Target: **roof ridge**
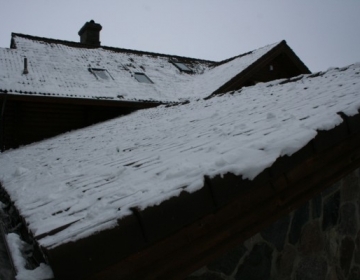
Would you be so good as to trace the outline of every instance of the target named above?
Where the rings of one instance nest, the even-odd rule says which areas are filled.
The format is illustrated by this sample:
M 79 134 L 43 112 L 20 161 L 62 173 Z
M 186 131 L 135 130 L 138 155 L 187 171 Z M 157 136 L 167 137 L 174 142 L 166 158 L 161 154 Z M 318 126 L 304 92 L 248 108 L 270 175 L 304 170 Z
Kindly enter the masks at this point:
M 164 57 L 175 58 L 184 61 L 195 61 L 212 64 L 217 62 L 215 61 L 195 58 L 169 54 L 159 53 L 144 51 L 113 47 L 109 46 L 94 46 L 77 42 L 70 41 L 50 38 L 35 36 L 26 34 L 18 33 L 11 33 L 12 41 L 11 48 L 16 48 L 16 44 L 13 41 L 15 37 L 19 37 L 27 39 L 49 43 L 60 44 L 65 45 L 71 47 L 79 48 L 94 49 L 102 48 L 102 49 L 116 52 L 131 53 L 141 55 L 161 56 Z

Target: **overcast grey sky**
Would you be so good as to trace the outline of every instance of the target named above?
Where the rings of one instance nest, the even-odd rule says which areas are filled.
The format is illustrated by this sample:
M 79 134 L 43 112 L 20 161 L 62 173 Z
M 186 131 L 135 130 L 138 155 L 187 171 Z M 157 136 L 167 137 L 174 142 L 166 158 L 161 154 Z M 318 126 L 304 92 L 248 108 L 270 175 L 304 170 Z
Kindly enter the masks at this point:
M 311 71 L 325 70 L 330 67 L 343 66 L 360 61 L 360 0 L 176 0 L 60 0 L 0 0 L 0 47 L 9 47 L 11 32 L 72 41 L 80 41 L 77 33 L 85 22 L 93 19 L 102 25 L 101 40 L 102 45 L 186 56 L 219 61 L 284 39 Z

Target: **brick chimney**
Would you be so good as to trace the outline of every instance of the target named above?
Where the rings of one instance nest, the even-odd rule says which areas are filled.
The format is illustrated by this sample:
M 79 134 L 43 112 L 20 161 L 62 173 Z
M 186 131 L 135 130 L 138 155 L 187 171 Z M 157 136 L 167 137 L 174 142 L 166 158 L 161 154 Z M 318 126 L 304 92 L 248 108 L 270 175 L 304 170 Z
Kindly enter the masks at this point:
M 79 30 L 78 34 L 80 37 L 80 42 L 84 44 L 96 46 L 100 46 L 100 32 L 102 28 L 103 27 L 99 24 L 94 22 L 94 19 L 90 21 L 85 23 L 83 27 Z

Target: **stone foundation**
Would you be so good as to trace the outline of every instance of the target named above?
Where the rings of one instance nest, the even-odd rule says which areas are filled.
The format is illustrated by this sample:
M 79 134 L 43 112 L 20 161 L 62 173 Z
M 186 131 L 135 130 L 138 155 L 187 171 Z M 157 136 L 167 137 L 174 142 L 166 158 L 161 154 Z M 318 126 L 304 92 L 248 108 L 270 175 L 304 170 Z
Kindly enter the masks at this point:
M 360 274 L 360 169 L 358 169 L 341 180 L 301 207 L 276 222 L 268 228 L 257 234 L 225 255 L 189 276 L 186 280 L 267 280 L 272 279 L 280 280 L 284 279 L 309 280 L 360 280 Z

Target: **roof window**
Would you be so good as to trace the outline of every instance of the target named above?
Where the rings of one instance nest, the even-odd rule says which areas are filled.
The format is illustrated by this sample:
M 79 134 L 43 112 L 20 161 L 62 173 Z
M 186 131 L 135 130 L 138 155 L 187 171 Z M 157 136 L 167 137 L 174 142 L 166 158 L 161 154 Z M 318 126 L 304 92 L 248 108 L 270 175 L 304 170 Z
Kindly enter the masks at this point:
M 191 73 L 193 72 L 189 67 L 184 64 L 185 63 L 174 61 L 170 61 L 182 72 Z
M 153 82 L 143 73 L 134 73 L 135 79 L 139 82 L 144 83 L 148 83 L 152 84 Z
M 94 74 L 97 79 L 101 79 L 106 80 L 112 79 L 111 75 L 109 73 L 106 69 L 93 68 L 89 68 L 89 71 Z

